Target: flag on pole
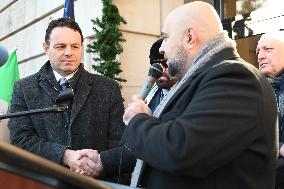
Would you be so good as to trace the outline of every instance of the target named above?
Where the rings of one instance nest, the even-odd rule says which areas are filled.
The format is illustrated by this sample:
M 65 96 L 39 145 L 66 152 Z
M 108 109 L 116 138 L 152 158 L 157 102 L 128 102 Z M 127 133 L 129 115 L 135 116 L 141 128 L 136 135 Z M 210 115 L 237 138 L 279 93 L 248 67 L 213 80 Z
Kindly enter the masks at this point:
M 0 99 L 4 100 L 5 101 L 10 105 L 10 103 L 12 96 L 13 89 L 15 81 L 19 79 L 19 72 L 17 59 L 16 50 L 14 50 L 9 56 L 9 57 L 6 63 L 1 67 L 0 68 Z
M 72 19 L 75 20 L 74 11 L 74 5 L 73 0 L 65 0 L 64 8 L 64 12 L 63 17 L 67 17 Z

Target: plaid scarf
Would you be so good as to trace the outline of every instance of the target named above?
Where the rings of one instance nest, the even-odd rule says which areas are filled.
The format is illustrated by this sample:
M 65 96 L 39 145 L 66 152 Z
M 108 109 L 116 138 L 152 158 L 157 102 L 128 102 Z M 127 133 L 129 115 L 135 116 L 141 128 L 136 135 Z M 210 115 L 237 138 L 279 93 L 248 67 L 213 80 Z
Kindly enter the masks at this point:
M 179 88 L 180 89 L 182 85 L 186 83 L 189 79 L 195 72 L 198 69 L 205 65 L 212 57 L 223 49 L 231 47 L 236 48 L 236 42 L 229 38 L 227 33 L 226 31 L 222 31 L 222 32 L 213 37 L 207 44 L 200 52 L 193 61 L 192 65 L 182 79 L 170 90 L 168 95 L 164 98 L 156 109 L 153 114 L 154 117 L 159 117 L 164 109 L 166 105 L 168 102 L 176 92 Z

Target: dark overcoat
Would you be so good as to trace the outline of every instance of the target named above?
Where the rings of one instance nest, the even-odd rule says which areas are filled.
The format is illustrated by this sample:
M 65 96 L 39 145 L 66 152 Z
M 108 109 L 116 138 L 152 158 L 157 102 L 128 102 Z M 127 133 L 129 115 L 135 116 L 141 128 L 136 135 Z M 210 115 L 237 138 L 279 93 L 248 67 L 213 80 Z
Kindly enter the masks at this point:
M 266 79 L 262 77 L 256 68 L 240 59 L 238 54 L 231 48 L 226 48 L 218 53 L 208 62 L 194 73 L 178 90 L 168 102 L 160 116 L 156 118 L 142 113 L 133 117 L 126 128 L 122 140 L 125 148 L 138 158 L 142 159 L 146 164 L 140 184 L 145 188 L 170 189 L 175 188 L 186 189 L 274 189 L 275 164 L 277 153 L 277 110 L 273 91 Z
M 72 108 L 69 118 L 66 112 L 62 113 L 45 113 L 34 115 L 15 118 L 11 118 L 9 122 L 9 127 L 11 134 L 11 142 L 17 146 L 55 162 L 60 164 L 64 152 L 67 147 L 76 150 L 89 148 L 98 150 L 98 152 L 112 148 L 118 145 L 125 126 L 122 120 L 124 110 L 122 98 L 119 86 L 116 82 L 108 78 L 87 72 L 81 65 L 74 77 L 77 78 L 73 85 L 75 95 L 74 96 Z M 15 84 L 10 112 L 16 112 L 50 107 L 54 105 L 59 92 L 59 88 L 49 62 L 47 62 L 38 72 L 30 76 L 19 80 Z

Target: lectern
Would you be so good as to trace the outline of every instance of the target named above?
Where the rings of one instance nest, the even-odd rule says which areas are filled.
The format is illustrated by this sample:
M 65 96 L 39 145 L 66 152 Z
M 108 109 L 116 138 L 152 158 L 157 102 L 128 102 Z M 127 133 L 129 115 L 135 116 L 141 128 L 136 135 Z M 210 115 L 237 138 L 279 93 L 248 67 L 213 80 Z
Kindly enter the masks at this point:
M 105 182 L 77 174 L 64 167 L 46 159 L 40 157 L 29 152 L 2 141 L 0 141 L 0 188 L 7 189 L 112 189 L 110 188 L 119 189 L 125 189 L 130 187 L 122 185 L 111 183 Z
M 104 189 L 111 188 L 95 180 L 72 172 L 66 168 L 28 152 L 14 146 L 10 144 L 6 143 L 0 141 L 0 188 L 11 189 L 21 188 L 32 189 L 40 188 L 45 189 L 57 188 L 64 189 L 76 189 L 74 188 L 83 189 L 92 189 L 90 188 L 99 189 Z
M 126 189 L 131 187 L 118 184 L 101 181 L 77 174 L 62 166 L 36 155 L 0 140 L 0 189 L 112 189 Z M 69 89 L 61 91 L 57 99 L 57 104 L 51 107 L 33 110 L 11 113 L 4 115 L 0 115 L 0 121 L 7 118 L 31 115 L 42 113 L 56 113 L 65 111 L 68 101 L 73 98 L 73 93 L 72 89 Z

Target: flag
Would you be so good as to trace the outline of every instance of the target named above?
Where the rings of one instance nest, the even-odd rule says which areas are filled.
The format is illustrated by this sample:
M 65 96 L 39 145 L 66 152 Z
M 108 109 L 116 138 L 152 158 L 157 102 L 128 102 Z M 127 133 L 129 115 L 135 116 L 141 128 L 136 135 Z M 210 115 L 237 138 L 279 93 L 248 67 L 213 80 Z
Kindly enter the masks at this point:
M 64 8 L 64 12 L 63 17 L 67 17 L 72 19 L 75 20 L 74 11 L 74 5 L 73 0 L 65 0 Z
M 0 99 L 1 99 L 5 101 L 10 105 L 10 103 L 12 96 L 13 89 L 15 81 L 19 79 L 19 72 L 17 58 L 16 54 L 16 50 L 14 50 L 9 56 L 9 57 L 6 63 L 1 67 L 0 68 Z

